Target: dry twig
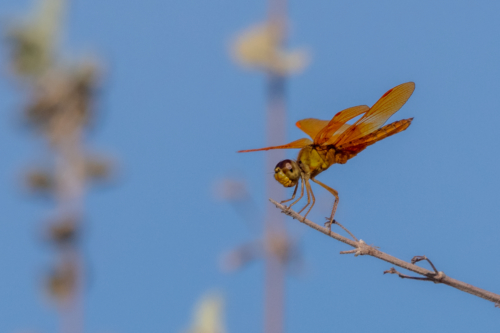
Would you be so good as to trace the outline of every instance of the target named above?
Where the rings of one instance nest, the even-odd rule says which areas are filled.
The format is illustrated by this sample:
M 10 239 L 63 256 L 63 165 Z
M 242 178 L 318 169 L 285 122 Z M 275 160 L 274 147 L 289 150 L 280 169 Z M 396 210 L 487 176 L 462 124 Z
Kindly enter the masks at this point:
M 500 304 L 500 295 L 479 288 L 452 278 L 446 275 L 442 272 L 437 271 L 433 264 L 424 256 L 417 256 L 412 259 L 412 264 L 380 251 L 375 247 L 366 244 L 363 240 L 355 241 L 340 235 L 305 218 L 299 214 L 285 206 L 271 199 L 269 199 L 277 208 L 281 209 L 283 213 L 292 217 L 314 229 L 327 235 L 354 248 L 353 250 L 339 252 L 343 254 L 355 253 L 355 256 L 362 255 L 368 255 L 385 261 L 423 276 L 424 277 L 413 277 L 402 274 L 392 268 L 384 273 L 398 274 L 402 278 L 415 279 L 428 281 L 432 281 L 436 283 L 442 283 L 492 302 L 497 306 Z M 414 263 L 423 260 L 427 260 L 431 265 L 434 271 L 430 271 L 415 265 Z

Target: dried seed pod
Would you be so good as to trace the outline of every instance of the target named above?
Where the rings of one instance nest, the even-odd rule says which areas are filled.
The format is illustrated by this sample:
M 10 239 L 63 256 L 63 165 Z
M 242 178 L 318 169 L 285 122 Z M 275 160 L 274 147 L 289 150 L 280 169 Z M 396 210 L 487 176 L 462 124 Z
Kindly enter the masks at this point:
M 109 179 L 113 171 L 113 163 L 108 158 L 100 156 L 92 156 L 87 158 L 86 165 L 86 173 L 87 177 L 95 181 L 101 181 Z
M 49 239 L 56 244 L 61 246 L 66 245 L 73 243 L 76 239 L 78 234 L 78 223 L 76 219 L 71 217 L 55 222 L 51 223 L 48 231 L 49 235 Z
M 263 257 L 262 248 L 261 242 L 253 242 L 244 244 L 233 250 L 227 253 L 222 259 L 221 264 L 221 268 L 225 271 L 229 272 L 234 271 L 251 262 L 255 260 L 259 259 Z
M 219 180 L 215 185 L 214 188 L 214 194 L 216 198 L 225 201 L 243 201 L 249 199 L 249 195 L 246 183 L 242 180 L 238 179 L 227 178 Z
M 54 179 L 52 175 L 48 172 L 44 170 L 39 169 L 35 169 L 27 172 L 25 180 L 27 185 L 31 190 L 35 192 L 48 191 L 52 190 L 54 186 Z
M 45 99 L 36 99 L 32 104 L 28 105 L 25 109 L 25 115 L 27 120 L 29 124 L 34 125 L 40 127 L 45 125 L 55 115 L 57 111 L 56 107 L 57 103 L 53 103 Z
M 51 272 L 47 279 L 46 286 L 49 295 L 55 300 L 59 302 L 63 302 L 68 300 L 73 294 L 75 290 L 76 284 L 76 267 L 72 262 L 67 261 L 64 262 L 58 267 Z

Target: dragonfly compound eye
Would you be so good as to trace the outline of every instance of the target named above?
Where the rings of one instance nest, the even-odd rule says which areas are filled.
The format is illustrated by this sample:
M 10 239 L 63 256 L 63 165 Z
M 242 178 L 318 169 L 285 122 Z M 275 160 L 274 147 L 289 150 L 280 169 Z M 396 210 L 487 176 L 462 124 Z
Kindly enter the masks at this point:
M 300 172 L 297 163 L 291 160 L 283 160 L 276 165 L 275 169 L 275 173 L 274 178 L 285 187 L 291 187 L 296 185 L 298 180 L 300 177 Z
M 289 160 L 283 160 L 276 165 L 275 170 L 275 171 L 279 169 L 285 171 L 283 170 L 288 170 L 292 171 L 293 169 L 293 161 Z

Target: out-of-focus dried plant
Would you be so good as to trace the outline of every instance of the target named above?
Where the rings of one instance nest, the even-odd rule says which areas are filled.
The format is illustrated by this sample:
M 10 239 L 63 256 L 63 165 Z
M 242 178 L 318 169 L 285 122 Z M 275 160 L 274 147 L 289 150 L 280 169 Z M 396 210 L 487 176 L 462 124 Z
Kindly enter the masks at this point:
M 72 244 L 77 241 L 77 237 L 79 234 L 79 223 L 72 217 L 68 217 L 60 220 L 51 221 L 48 227 L 47 236 L 47 240 L 52 243 L 58 246 L 66 246 Z
M 39 0 L 33 11 L 23 19 L 11 25 L 7 32 L 7 40 L 10 45 L 11 53 L 11 67 L 15 73 L 21 77 L 27 76 L 28 77 L 38 76 L 53 66 L 60 37 L 64 8 L 66 4 L 66 0 Z
M 69 67 L 51 69 L 33 80 L 29 103 L 25 106 L 25 117 L 27 124 L 42 132 L 41 134 L 47 135 L 51 144 L 57 144 L 59 139 L 71 133 L 72 136 L 81 135 L 81 131 L 89 124 L 93 116 L 93 103 L 96 89 L 99 84 L 99 68 L 97 64 L 89 62 L 75 64 Z
M 309 53 L 302 49 L 290 51 L 285 48 L 287 29 L 286 0 L 269 0 L 269 18 L 264 22 L 253 26 L 242 32 L 236 39 L 232 46 L 231 51 L 234 60 L 242 66 L 263 71 L 267 75 L 268 109 L 266 123 L 268 128 L 267 145 L 272 146 L 285 140 L 286 109 L 285 104 L 285 82 L 288 75 L 300 72 L 306 67 L 309 61 Z M 262 220 L 264 225 L 264 234 L 256 244 L 260 244 L 260 251 L 255 249 L 255 245 L 250 247 L 245 246 L 232 252 L 224 268 L 232 268 L 240 266 L 261 255 L 265 262 L 265 316 L 264 333 L 279 333 L 284 332 L 284 289 L 285 269 L 289 267 L 291 262 L 299 262 L 290 258 L 298 257 L 298 253 L 288 238 L 283 217 L 268 209 L 266 215 Z M 280 197 L 283 189 L 278 189 L 269 176 L 266 186 L 266 192 L 269 197 Z M 277 151 L 268 153 L 266 164 L 269 169 L 275 165 L 275 161 L 284 159 L 284 153 Z
M 39 0 L 31 14 L 20 20 L 12 23 L 7 33 L 7 40 L 10 51 L 10 72 L 21 85 L 26 99 L 23 115 L 26 124 L 48 148 L 46 159 L 41 166 L 30 166 L 26 176 L 26 183 L 33 193 L 50 196 L 55 205 L 44 234 L 44 239 L 55 247 L 56 253 L 55 264 L 46 280 L 46 292 L 55 302 L 60 312 L 62 332 L 78 333 L 83 331 L 83 290 L 85 275 L 83 256 L 79 241 L 83 223 L 84 199 L 89 182 L 108 180 L 111 176 L 114 165 L 109 157 L 92 153 L 85 147 L 87 132 L 95 118 L 96 91 L 100 84 L 101 68 L 96 61 L 83 60 L 73 61 L 62 58 L 59 48 L 65 0 Z
M 115 161 L 108 156 L 104 155 L 91 155 L 87 156 L 85 169 L 87 178 L 95 182 L 105 182 L 110 180 L 113 176 L 116 170 Z
M 269 239 L 265 243 L 265 250 L 271 255 L 279 259 L 282 264 L 286 266 L 295 261 L 299 259 L 299 253 L 296 241 L 292 240 L 287 234 L 277 233 L 273 233 L 268 237 Z
M 77 286 L 76 286 L 78 278 L 77 275 L 77 266 L 72 262 L 67 260 L 64 261 L 54 268 L 47 278 L 46 285 L 47 290 L 50 297 L 54 298 L 58 303 L 64 303 L 70 300 L 70 298 L 74 296 L 74 291 Z
M 49 170 L 45 170 L 41 168 L 36 168 L 38 169 L 33 169 L 26 172 L 25 178 L 27 187 L 34 192 L 38 193 L 42 192 L 46 193 L 54 189 L 54 178 L 52 174 L 51 174 Z
M 260 239 L 240 245 L 223 256 L 221 266 L 224 271 L 233 271 L 255 260 L 262 259 L 269 255 L 278 258 L 282 265 L 287 266 L 296 263 L 300 260 L 300 254 L 297 246 L 297 242 L 285 234 L 277 232 L 273 232 L 265 235 L 265 239 Z M 225 178 L 216 182 L 214 188 L 214 194 L 216 198 L 224 201 L 230 204 L 248 224 L 250 229 L 254 229 L 257 224 L 262 225 L 262 215 L 258 213 L 258 208 L 248 190 L 245 181 L 241 179 L 231 178 Z
M 284 76 L 302 71 L 307 65 L 309 61 L 309 53 L 304 49 L 289 51 L 282 48 L 285 28 L 281 21 L 271 21 L 271 20 L 253 26 L 242 32 L 236 39 L 232 47 L 232 53 L 235 60 L 245 67 L 254 68 Z
M 262 215 L 259 209 L 249 191 L 245 180 L 241 178 L 226 177 L 215 182 L 213 189 L 214 198 L 229 203 L 246 223 L 250 230 L 255 231 L 261 227 L 262 223 Z
M 263 259 L 267 256 L 271 256 L 277 258 L 282 266 L 287 268 L 294 273 L 299 273 L 303 265 L 303 259 L 298 245 L 298 241 L 280 233 L 269 233 L 265 241 L 259 240 L 243 244 L 230 251 L 222 257 L 221 266 L 224 271 L 231 272 L 241 268 L 249 264 L 254 261 Z
M 226 331 L 223 319 L 223 312 L 224 302 L 222 296 L 216 293 L 211 293 L 204 296 L 197 302 L 194 313 L 191 326 L 185 333 L 225 333 Z
M 230 272 L 237 270 L 255 260 L 260 259 L 263 257 L 262 251 L 263 247 L 261 242 L 256 241 L 254 242 L 246 243 L 241 245 L 225 254 L 222 258 L 221 263 L 221 267 L 223 271 Z
M 245 182 L 241 179 L 228 178 L 224 178 L 216 182 L 214 188 L 214 192 L 215 198 L 228 202 L 243 201 L 249 200 L 250 198 Z

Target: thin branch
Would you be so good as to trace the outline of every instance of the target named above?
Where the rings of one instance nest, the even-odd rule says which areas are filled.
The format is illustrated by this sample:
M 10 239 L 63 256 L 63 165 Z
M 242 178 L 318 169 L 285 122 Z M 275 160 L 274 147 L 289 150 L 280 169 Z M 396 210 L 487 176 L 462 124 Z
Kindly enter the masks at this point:
M 406 275 L 399 272 L 393 267 L 392 268 L 388 270 L 383 272 L 383 274 L 396 274 L 401 278 L 402 278 L 425 281 L 431 281 L 437 283 L 441 283 L 442 278 L 445 276 L 443 272 L 436 272 L 434 276 L 432 277 L 415 277 Z
M 269 198 L 272 203 L 284 213 L 318 231 L 350 246 L 356 250 L 342 251 L 343 254 L 352 253 L 356 256 L 361 255 L 368 255 L 388 262 L 394 265 L 424 276 L 426 280 L 430 280 L 436 283 L 442 283 L 492 302 L 496 304 L 500 304 L 500 295 L 479 288 L 452 278 L 446 275 L 442 272 L 436 272 L 434 265 L 432 265 L 435 272 L 425 269 L 380 251 L 376 248 L 367 244 L 361 240 L 357 242 L 338 234 L 307 219 L 285 206 Z M 429 260 L 424 256 L 417 260 L 414 258 L 415 262 L 422 260 Z M 412 278 L 406 276 L 404 278 Z

